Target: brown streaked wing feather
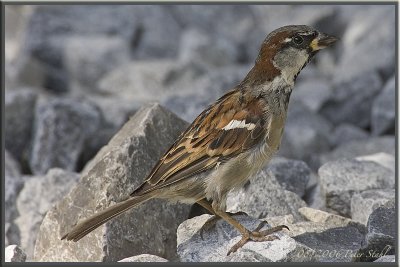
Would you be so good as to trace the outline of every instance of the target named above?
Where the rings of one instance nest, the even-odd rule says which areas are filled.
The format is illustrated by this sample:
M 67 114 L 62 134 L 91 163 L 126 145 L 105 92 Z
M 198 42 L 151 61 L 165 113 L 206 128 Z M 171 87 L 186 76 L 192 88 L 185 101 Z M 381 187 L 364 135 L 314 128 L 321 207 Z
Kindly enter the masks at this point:
M 260 139 L 264 137 L 265 130 L 263 116 L 263 101 L 256 99 L 243 99 L 242 91 L 234 90 L 220 98 L 215 104 L 204 111 L 198 116 L 190 126 L 170 148 L 155 166 L 149 176 L 139 188 L 134 191 L 131 195 L 140 195 L 147 192 L 167 186 L 198 173 L 214 168 L 217 163 L 244 152 L 260 142 Z M 236 128 L 229 130 L 222 129 L 233 120 L 244 121 L 247 123 L 255 123 L 255 128 L 251 130 L 244 128 Z

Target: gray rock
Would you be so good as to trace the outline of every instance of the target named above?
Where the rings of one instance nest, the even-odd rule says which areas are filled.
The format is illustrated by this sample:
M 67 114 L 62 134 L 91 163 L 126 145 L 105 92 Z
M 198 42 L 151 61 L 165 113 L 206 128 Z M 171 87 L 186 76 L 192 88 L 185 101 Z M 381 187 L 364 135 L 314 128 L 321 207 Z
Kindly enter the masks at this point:
M 5 94 L 5 148 L 20 162 L 28 160 L 29 145 L 30 146 L 32 138 L 32 132 L 35 106 L 37 97 L 35 91 L 30 88 L 23 88 L 21 89 L 8 90 Z
M 362 245 L 364 236 L 366 232 L 365 226 L 359 224 L 347 218 L 333 214 L 327 212 L 306 207 L 303 207 L 298 210 L 307 221 L 294 222 L 292 218 L 286 216 L 280 219 L 276 217 L 267 217 L 266 220 L 274 226 L 284 224 L 289 227 L 288 235 L 307 246 L 313 247 L 315 254 L 319 261 L 341 262 L 350 262 L 353 256 Z
M 329 162 L 323 165 L 318 171 L 321 187 L 325 195 L 327 207 L 332 209 L 345 216 L 351 216 L 351 211 L 350 207 L 352 195 L 358 192 L 371 189 L 393 188 L 395 183 L 394 177 L 394 173 L 378 164 L 373 162 L 364 162 L 351 159 L 342 159 L 335 161 Z
M 395 134 L 395 118 L 396 108 L 395 104 L 396 100 L 395 93 L 395 77 L 393 76 L 385 85 L 383 89 L 379 94 L 375 100 L 373 101 L 371 115 L 371 122 L 372 134 L 376 135 L 389 134 Z
M 104 6 L 70 6 L 38 6 L 31 15 L 24 40 L 24 48 L 29 56 L 33 57 L 43 64 L 46 70 L 46 76 L 45 87 L 56 92 L 63 92 L 68 91 L 69 87 L 68 81 L 69 77 L 65 65 L 65 59 L 63 55 L 67 39 L 72 36 L 102 35 L 105 36 L 117 36 L 137 42 L 135 36 L 139 29 L 140 20 L 138 14 L 138 6 L 126 6 L 122 5 L 110 7 Z M 51 20 L 53 23 L 46 23 Z
M 395 172 L 395 169 L 396 165 L 395 158 L 394 156 L 387 153 L 378 153 L 374 154 L 357 157 L 354 159 L 361 161 L 369 161 L 374 162 L 380 165 L 389 169 L 393 172 Z
M 180 43 L 181 50 L 179 54 L 179 59 L 183 61 L 188 62 L 192 61 L 198 63 L 204 64 L 210 67 L 220 67 L 230 65 L 237 63 L 239 56 L 239 52 L 235 44 L 228 42 L 228 40 L 221 38 L 213 38 L 206 33 L 198 29 L 189 29 L 183 32 Z
M 337 84 L 334 87 L 331 96 L 321 108 L 320 113 L 330 121 L 336 125 L 343 123 L 349 123 L 364 128 L 370 126 L 371 122 L 371 118 L 370 113 L 374 99 L 381 89 L 382 83 L 380 76 L 377 72 L 367 72 L 356 77 L 350 81 Z
M 317 113 L 319 110 L 329 98 L 332 92 L 332 88 L 329 82 L 325 79 L 318 79 L 317 73 L 316 75 L 297 82 L 294 90 L 291 96 L 291 100 L 300 102 L 309 109 L 314 112 Z
M 169 108 L 184 119 L 188 121 L 192 121 L 208 106 L 213 103 L 224 94 L 228 91 L 232 89 L 243 79 L 250 69 L 250 66 L 246 65 L 242 65 L 234 67 L 229 67 L 221 68 L 217 71 L 210 71 L 201 77 L 195 80 L 191 79 L 179 83 L 179 85 L 170 85 L 170 91 L 174 92 L 174 94 L 165 98 L 163 101 L 164 105 Z
M 255 218 L 263 218 L 269 216 L 278 216 L 292 214 L 296 220 L 302 217 L 298 212 L 299 207 L 307 206 L 306 204 L 297 194 L 284 189 L 280 185 L 272 172 L 268 170 L 263 170 L 252 179 L 248 185 L 236 192 L 232 192 L 228 194 L 227 203 L 228 210 L 234 212 L 243 211 Z
M 360 249 L 359 253 L 361 256 L 357 258 L 357 261 L 373 261 L 383 256 L 388 255 L 394 255 L 396 248 L 396 239 L 397 235 L 395 198 L 375 210 L 374 210 L 370 216 L 368 220 L 367 227 L 368 232 L 365 238 L 366 245 Z
M 282 139 L 280 150 L 277 154 L 289 158 L 300 159 L 308 162 L 310 161 L 310 157 L 316 153 L 321 153 L 330 149 L 329 137 L 331 133 L 332 124 L 321 116 L 313 112 L 303 105 L 303 104 L 296 101 L 292 101 L 289 105 L 287 120 Z
M 395 262 L 395 255 L 387 255 L 380 257 L 376 260 L 373 262 Z
M 204 241 L 199 234 L 200 229 L 212 215 L 203 215 L 187 220 L 179 226 L 177 234 L 177 250 L 179 255 L 180 261 L 185 262 L 286 262 L 290 262 L 295 261 L 300 262 L 316 261 L 313 251 L 306 246 L 300 245 L 291 238 L 283 231 L 273 234 L 281 238 L 278 240 L 263 242 L 249 242 L 242 247 L 238 251 L 227 256 L 227 253 L 234 244 L 239 241 L 241 237 L 238 231 L 226 222 L 222 220 L 217 221 L 215 226 L 203 232 Z M 248 229 L 253 229 L 257 227 L 260 221 L 247 216 L 240 215 L 234 217 Z M 264 227 L 271 227 L 267 225 Z
M 45 174 L 50 168 L 57 167 L 72 171 L 76 170 L 78 161 L 83 149 L 85 141 L 92 136 L 100 126 L 101 118 L 101 114 L 97 108 L 91 104 L 71 99 L 66 99 L 56 98 L 43 103 L 39 104 L 36 111 L 35 127 L 30 162 L 30 166 L 34 174 Z
M 377 189 L 375 190 L 368 190 L 358 193 L 354 194 L 351 199 L 351 216 L 354 221 L 357 221 L 366 225 L 369 217 L 374 210 L 380 206 L 395 198 L 395 189 Z
M 164 200 L 151 200 L 135 209 L 128 211 L 95 230 L 77 243 L 59 240 L 77 222 L 106 207 L 125 198 L 143 181 L 159 158 L 185 128 L 188 124 L 158 105 L 154 104 L 139 110 L 95 157 L 96 162 L 93 167 L 66 196 L 47 213 L 40 228 L 34 254 L 35 261 L 117 261 L 136 254 L 149 253 L 171 260 L 176 259 L 176 230 L 178 226 L 189 214 L 190 206 L 179 204 L 171 204 Z
M 19 246 L 15 245 L 10 245 L 5 248 L 5 262 L 25 262 L 26 260 L 26 255 L 25 253 Z
M 16 208 L 16 200 L 18 195 L 24 184 L 24 180 L 23 176 L 20 171 L 20 166 L 12 156 L 6 149 L 5 152 L 4 170 L 5 174 L 5 222 L 10 223 L 18 216 L 18 212 Z
M 142 254 L 140 255 L 134 256 L 127 258 L 123 259 L 117 262 L 167 262 L 169 261 L 165 259 L 155 255 L 146 254 Z
M 26 182 L 17 199 L 17 206 L 20 216 L 14 221 L 20 230 L 20 236 L 21 240 L 20 245 L 23 248 L 27 255 L 28 260 L 31 260 L 33 256 L 34 247 L 41 223 L 48 210 L 52 208 L 55 203 L 62 199 L 77 182 L 80 176 L 76 173 L 67 172 L 61 169 L 50 169 L 45 176 L 38 176 L 30 177 Z M 42 196 L 39 198 L 36 196 Z
M 385 136 L 383 137 L 371 137 L 364 139 L 360 140 L 356 140 L 345 143 L 339 146 L 333 150 L 329 152 L 321 154 L 314 158 L 318 163 L 315 163 L 320 166 L 325 163 L 343 158 L 354 158 L 360 156 L 368 155 L 382 152 L 387 153 L 391 155 L 395 155 L 395 140 L 393 136 Z
M 364 130 L 354 125 L 345 123 L 337 126 L 334 130 L 330 138 L 332 146 L 336 147 L 337 146 L 347 143 L 351 141 L 358 141 L 369 137 L 368 133 Z
M 131 115 L 143 104 L 153 101 L 160 101 L 168 92 L 165 88 L 165 81 L 174 68 L 178 67 L 180 63 L 170 60 L 163 60 L 141 61 L 138 60 L 121 66 L 106 74 L 103 78 L 98 81 L 97 88 L 99 94 L 105 94 L 108 96 L 106 99 L 102 96 L 95 97 L 94 99 L 98 105 L 102 110 L 105 117 L 106 121 L 118 127 L 128 120 Z
M 284 189 L 295 193 L 302 197 L 305 195 L 306 188 L 311 176 L 311 171 L 305 162 L 297 160 L 292 160 L 280 157 L 275 157 L 268 163 L 267 168 L 269 170 L 275 175 L 275 177 L 279 183 Z
M 337 227 L 315 232 L 311 231 L 292 237 L 298 242 L 313 249 L 318 257 L 320 262 L 351 262 L 353 257 L 363 245 L 365 232 L 360 231 L 359 227 L 351 226 L 347 226 L 343 227 Z
M 122 38 L 97 35 L 87 35 L 83 36 L 75 36 L 66 38 L 65 49 L 65 67 L 69 76 L 70 86 L 77 90 L 81 91 L 86 89 L 90 93 L 96 93 L 96 89 L 95 84 L 103 75 L 119 66 L 128 62 L 130 57 L 128 45 L 128 42 Z
M 348 24 L 341 36 L 341 40 L 338 47 L 340 50 L 340 57 L 333 76 L 337 80 L 348 81 L 360 75 L 369 71 L 378 71 L 387 76 L 394 74 L 396 44 L 395 41 L 395 10 L 389 6 L 367 6 L 363 8 L 356 6 L 352 8 L 348 6 L 341 6 L 339 12 L 347 20 L 346 24 Z M 377 33 L 371 36 L 371 32 Z

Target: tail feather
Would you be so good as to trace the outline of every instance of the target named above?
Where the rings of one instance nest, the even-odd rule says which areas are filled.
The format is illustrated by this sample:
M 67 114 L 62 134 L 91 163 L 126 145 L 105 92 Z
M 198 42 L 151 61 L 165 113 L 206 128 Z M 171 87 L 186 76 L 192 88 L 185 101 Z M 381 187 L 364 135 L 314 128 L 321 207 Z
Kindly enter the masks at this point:
M 153 196 L 149 195 L 150 194 L 144 196 L 132 197 L 124 201 L 111 206 L 100 212 L 94 214 L 90 217 L 83 221 L 77 224 L 71 231 L 64 235 L 61 239 L 72 240 L 75 242 L 79 240 L 97 228 L 111 219 L 134 207 L 135 207 L 148 200 Z

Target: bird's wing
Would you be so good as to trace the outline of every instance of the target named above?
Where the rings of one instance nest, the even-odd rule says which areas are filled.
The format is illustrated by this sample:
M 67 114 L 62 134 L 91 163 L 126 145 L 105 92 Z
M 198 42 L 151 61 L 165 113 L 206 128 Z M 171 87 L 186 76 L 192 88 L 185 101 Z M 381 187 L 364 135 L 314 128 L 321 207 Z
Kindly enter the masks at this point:
M 222 97 L 214 104 L 200 114 L 157 163 L 148 177 L 139 188 L 134 191 L 131 196 L 144 194 L 155 189 L 161 188 L 193 175 L 213 168 L 218 163 L 244 152 L 258 144 L 265 135 L 265 123 L 263 113 L 265 103 L 259 99 L 246 97 L 241 90 L 233 90 Z

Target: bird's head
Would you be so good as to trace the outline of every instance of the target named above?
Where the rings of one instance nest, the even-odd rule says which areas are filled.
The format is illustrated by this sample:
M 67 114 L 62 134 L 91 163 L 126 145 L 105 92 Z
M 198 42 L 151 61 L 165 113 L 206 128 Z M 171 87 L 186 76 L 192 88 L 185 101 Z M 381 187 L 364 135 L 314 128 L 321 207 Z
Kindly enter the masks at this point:
M 279 75 L 289 82 L 293 82 L 299 73 L 319 50 L 330 46 L 338 40 L 336 37 L 325 34 L 318 31 L 309 26 L 303 25 L 290 25 L 276 29 L 268 35 L 262 44 L 255 66 L 256 72 L 260 79 L 262 75 L 267 80 L 272 81 L 275 77 Z

